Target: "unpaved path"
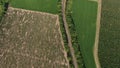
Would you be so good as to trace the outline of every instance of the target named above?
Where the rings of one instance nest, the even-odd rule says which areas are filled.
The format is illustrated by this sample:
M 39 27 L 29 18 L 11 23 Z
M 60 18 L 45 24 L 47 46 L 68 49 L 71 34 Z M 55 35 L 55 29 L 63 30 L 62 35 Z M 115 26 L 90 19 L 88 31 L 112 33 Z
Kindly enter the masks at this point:
M 72 44 L 71 39 L 72 41 L 71 36 L 69 30 L 68 24 L 67 24 L 65 12 L 66 6 L 66 0 L 62 0 L 62 12 L 63 20 L 66 32 L 68 40 L 68 46 L 69 46 L 72 57 L 72 60 L 75 68 L 78 68 L 77 60 L 75 56 L 75 53 L 73 52 L 75 52 L 72 46 Z
M 101 68 L 98 55 L 98 49 L 99 37 L 100 25 L 101 14 L 101 10 L 102 0 L 98 0 L 98 11 L 97 16 L 96 29 L 96 34 L 94 48 L 93 50 L 95 62 L 96 64 L 96 68 Z

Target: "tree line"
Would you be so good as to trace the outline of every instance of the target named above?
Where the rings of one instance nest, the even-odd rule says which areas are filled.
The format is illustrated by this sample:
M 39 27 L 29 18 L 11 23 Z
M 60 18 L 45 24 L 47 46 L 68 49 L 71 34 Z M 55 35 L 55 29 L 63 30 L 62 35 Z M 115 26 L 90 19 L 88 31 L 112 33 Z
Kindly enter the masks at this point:
M 66 10 L 65 14 L 66 12 L 66 17 L 69 29 L 70 29 L 70 32 L 72 40 L 71 42 L 72 42 L 73 47 L 75 51 L 75 57 L 77 58 L 77 62 L 79 66 L 79 68 L 86 68 L 85 65 L 82 54 L 81 55 L 80 45 L 78 41 L 78 38 L 77 33 L 75 27 L 76 27 L 74 21 L 72 17 L 72 1 L 74 0 L 67 0 L 66 6 Z M 63 0 L 58 0 L 58 15 L 59 13 L 60 24 L 62 35 L 64 41 L 64 45 L 67 53 L 67 57 L 69 61 L 70 67 L 70 68 L 74 68 L 74 67 L 73 63 L 72 58 L 68 44 L 68 40 L 66 34 L 65 28 L 63 23 L 62 14 L 62 8 L 61 1 Z

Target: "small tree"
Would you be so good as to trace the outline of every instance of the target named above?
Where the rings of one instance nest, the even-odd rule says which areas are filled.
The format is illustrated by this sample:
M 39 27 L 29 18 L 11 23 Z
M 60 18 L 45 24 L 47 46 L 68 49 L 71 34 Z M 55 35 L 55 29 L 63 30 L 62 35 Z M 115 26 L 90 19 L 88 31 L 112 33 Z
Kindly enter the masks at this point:
M 0 18 L 1 18 L 4 12 L 4 8 L 3 5 L 0 5 Z

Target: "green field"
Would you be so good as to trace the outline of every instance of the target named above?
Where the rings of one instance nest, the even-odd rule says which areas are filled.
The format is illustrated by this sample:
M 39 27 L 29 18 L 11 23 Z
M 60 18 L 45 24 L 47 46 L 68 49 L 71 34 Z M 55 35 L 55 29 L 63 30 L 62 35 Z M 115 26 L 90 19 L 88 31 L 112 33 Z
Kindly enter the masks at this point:
M 58 12 L 57 9 L 57 1 L 59 0 L 51 0 L 53 1 L 49 0 L 12 0 L 11 2 L 11 6 L 17 8 L 21 8 L 26 9 L 39 11 L 43 12 L 47 12 L 56 14 Z
M 100 33 L 99 50 L 99 54 L 98 52 L 99 56 L 101 65 L 102 68 L 120 68 L 120 0 L 103 0 L 102 3 L 102 11 L 101 24 Z
M 81 49 L 81 50 L 83 57 L 86 67 L 87 68 L 96 68 L 95 62 L 94 61 L 93 52 L 93 48 L 95 40 L 96 25 L 97 9 L 97 2 L 94 2 L 86 0 L 73 0 L 73 7 L 72 16 L 75 23 L 76 28 L 78 36 L 79 42 Z

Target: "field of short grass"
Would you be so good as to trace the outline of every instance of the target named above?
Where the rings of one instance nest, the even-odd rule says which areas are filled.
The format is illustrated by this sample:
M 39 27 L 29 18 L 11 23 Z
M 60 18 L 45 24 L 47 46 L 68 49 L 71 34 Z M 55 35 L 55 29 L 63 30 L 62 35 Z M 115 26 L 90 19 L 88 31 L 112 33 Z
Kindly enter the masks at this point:
M 86 67 L 87 68 L 96 68 L 95 61 L 94 63 L 93 48 L 95 40 L 96 27 L 97 7 L 97 2 L 90 1 L 86 0 L 73 0 L 73 8 L 72 15 L 75 25 L 78 36 L 80 46 L 83 57 Z
M 7 14 L 3 18 L 0 25 L 0 67 L 3 68 L 68 68 L 68 65 L 65 58 L 64 54 L 63 42 L 62 38 L 60 34 L 60 27 L 59 23 L 58 18 L 56 15 L 44 13 L 32 11 L 20 9 L 12 8 L 10 7 L 7 12 Z
M 100 32 L 99 47 L 99 54 L 98 52 L 99 56 L 101 65 L 102 68 L 120 68 L 120 0 L 103 0 L 102 3 L 102 10 L 101 25 Z
M 25 9 L 34 10 L 43 12 L 47 12 L 56 14 L 57 12 L 57 0 L 11 0 L 11 4 L 10 4 L 12 7 Z

